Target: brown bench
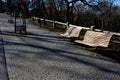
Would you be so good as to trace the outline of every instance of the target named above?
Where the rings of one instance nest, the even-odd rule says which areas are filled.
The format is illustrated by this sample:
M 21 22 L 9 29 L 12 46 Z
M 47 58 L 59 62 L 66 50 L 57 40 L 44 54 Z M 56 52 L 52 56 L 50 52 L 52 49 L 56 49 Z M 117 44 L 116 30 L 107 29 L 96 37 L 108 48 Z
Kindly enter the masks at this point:
M 84 40 L 75 40 L 76 43 L 82 44 L 93 47 L 108 47 L 110 40 L 112 36 L 112 34 L 105 33 L 101 32 L 87 31 L 84 37 Z

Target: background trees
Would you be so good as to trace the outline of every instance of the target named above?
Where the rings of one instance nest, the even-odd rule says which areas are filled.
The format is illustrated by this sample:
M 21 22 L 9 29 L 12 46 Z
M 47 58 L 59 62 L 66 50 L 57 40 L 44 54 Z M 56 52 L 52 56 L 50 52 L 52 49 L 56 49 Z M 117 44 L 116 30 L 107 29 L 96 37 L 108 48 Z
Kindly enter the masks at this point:
M 106 30 L 118 32 L 120 32 L 120 7 L 119 0 L 12 0 L 7 0 L 8 8 L 9 12 L 13 12 L 14 8 L 13 10 L 13 5 L 17 3 L 17 7 L 22 8 L 24 5 L 25 12 L 26 14 L 30 14 L 31 16 L 35 16 L 43 18 L 65 22 L 68 22 L 72 24 L 84 26 L 88 26 L 95 25 L 95 28 Z M 18 1 L 21 2 L 18 4 Z M 0 4 L 1 4 L 1 0 L 0 0 Z M 20 10 L 22 9 L 18 9 L 18 11 Z M 13 4 L 12 3 L 14 2 L 14 4 Z M 118 3 L 116 2 L 118 1 Z
M 5 4 L 2 0 L 0 0 L 0 12 L 4 12 L 5 10 L 5 6 L 4 8 Z

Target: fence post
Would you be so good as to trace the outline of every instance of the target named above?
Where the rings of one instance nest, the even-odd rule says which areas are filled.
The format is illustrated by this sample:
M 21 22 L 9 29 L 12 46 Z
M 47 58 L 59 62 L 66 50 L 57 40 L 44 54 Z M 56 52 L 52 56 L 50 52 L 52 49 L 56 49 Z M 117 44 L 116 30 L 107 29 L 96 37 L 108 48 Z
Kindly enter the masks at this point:
M 53 20 L 53 29 L 55 29 L 55 20 Z
M 41 19 L 39 17 L 38 22 L 41 29 Z
M 69 22 L 67 22 L 66 24 L 66 28 L 67 30 L 69 26 Z
M 16 23 L 16 14 L 14 10 L 14 19 L 15 17 L 14 29 L 15 33 L 17 33 L 17 31 L 16 26 L 17 28 Z
M 90 31 L 93 31 L 94 27 L 94 26 L 93 24 L 90 28 Z
M 44 17 L 44 25 L 46 25 L 46 21 Z
M 32 17 L 32 21 L 34 21 L 34 17 Z

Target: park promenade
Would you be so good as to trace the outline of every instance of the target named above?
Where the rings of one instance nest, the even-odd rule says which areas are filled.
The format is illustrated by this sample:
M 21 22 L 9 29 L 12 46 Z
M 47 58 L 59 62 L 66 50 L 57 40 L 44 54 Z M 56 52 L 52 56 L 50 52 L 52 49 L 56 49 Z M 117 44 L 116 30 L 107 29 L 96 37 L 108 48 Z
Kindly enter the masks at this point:
M 14 34 L 14 24 L 8 23 L 6 22 L 9 18 L 9 16 L 4 14 L 0 14 L 0 33 L 1 31 L 0 38 L 0 80 L 120 80 L 120 63 L 114 60 L 99 54 L 95 55 L 95 53 L 84 49 L 80 48 L 80 46 L 65 40 L 61 38 L 58 34 L 47 30 L 43 28 L 39 28 L 39 26 L 32 25 L 31 23 L 27 22 L 27 29 L 31 34 L 26 35 L 22 35 Z

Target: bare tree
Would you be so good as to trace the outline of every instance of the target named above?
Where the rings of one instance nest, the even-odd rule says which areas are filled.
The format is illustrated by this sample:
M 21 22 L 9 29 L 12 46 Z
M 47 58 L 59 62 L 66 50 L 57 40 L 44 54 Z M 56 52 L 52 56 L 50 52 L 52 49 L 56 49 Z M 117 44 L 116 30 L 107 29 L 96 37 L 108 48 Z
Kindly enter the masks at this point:
M 74 24 L 79 25 L 88 26 L 94 24 L 98 27 L 102 29 L 111 30 L 111 29 L 113 25 L 113 19 L 114 15 L 112 14 L 118 9 L 115 9 L 115 7 L 114 2 L 117 0 L 32 0 L 32 4 L 34 4 L 34 5 L 31 9 L 35 11 L 38 11 L 34 13 L 36 14 L 38 13 L 38 15 L 45 18 L 52 19 L 54 20 L 55 19 L 57 20 L 66 22 L 70 23 L 77 22 Z M 76 5 L 77 3 L 77 7 Z

